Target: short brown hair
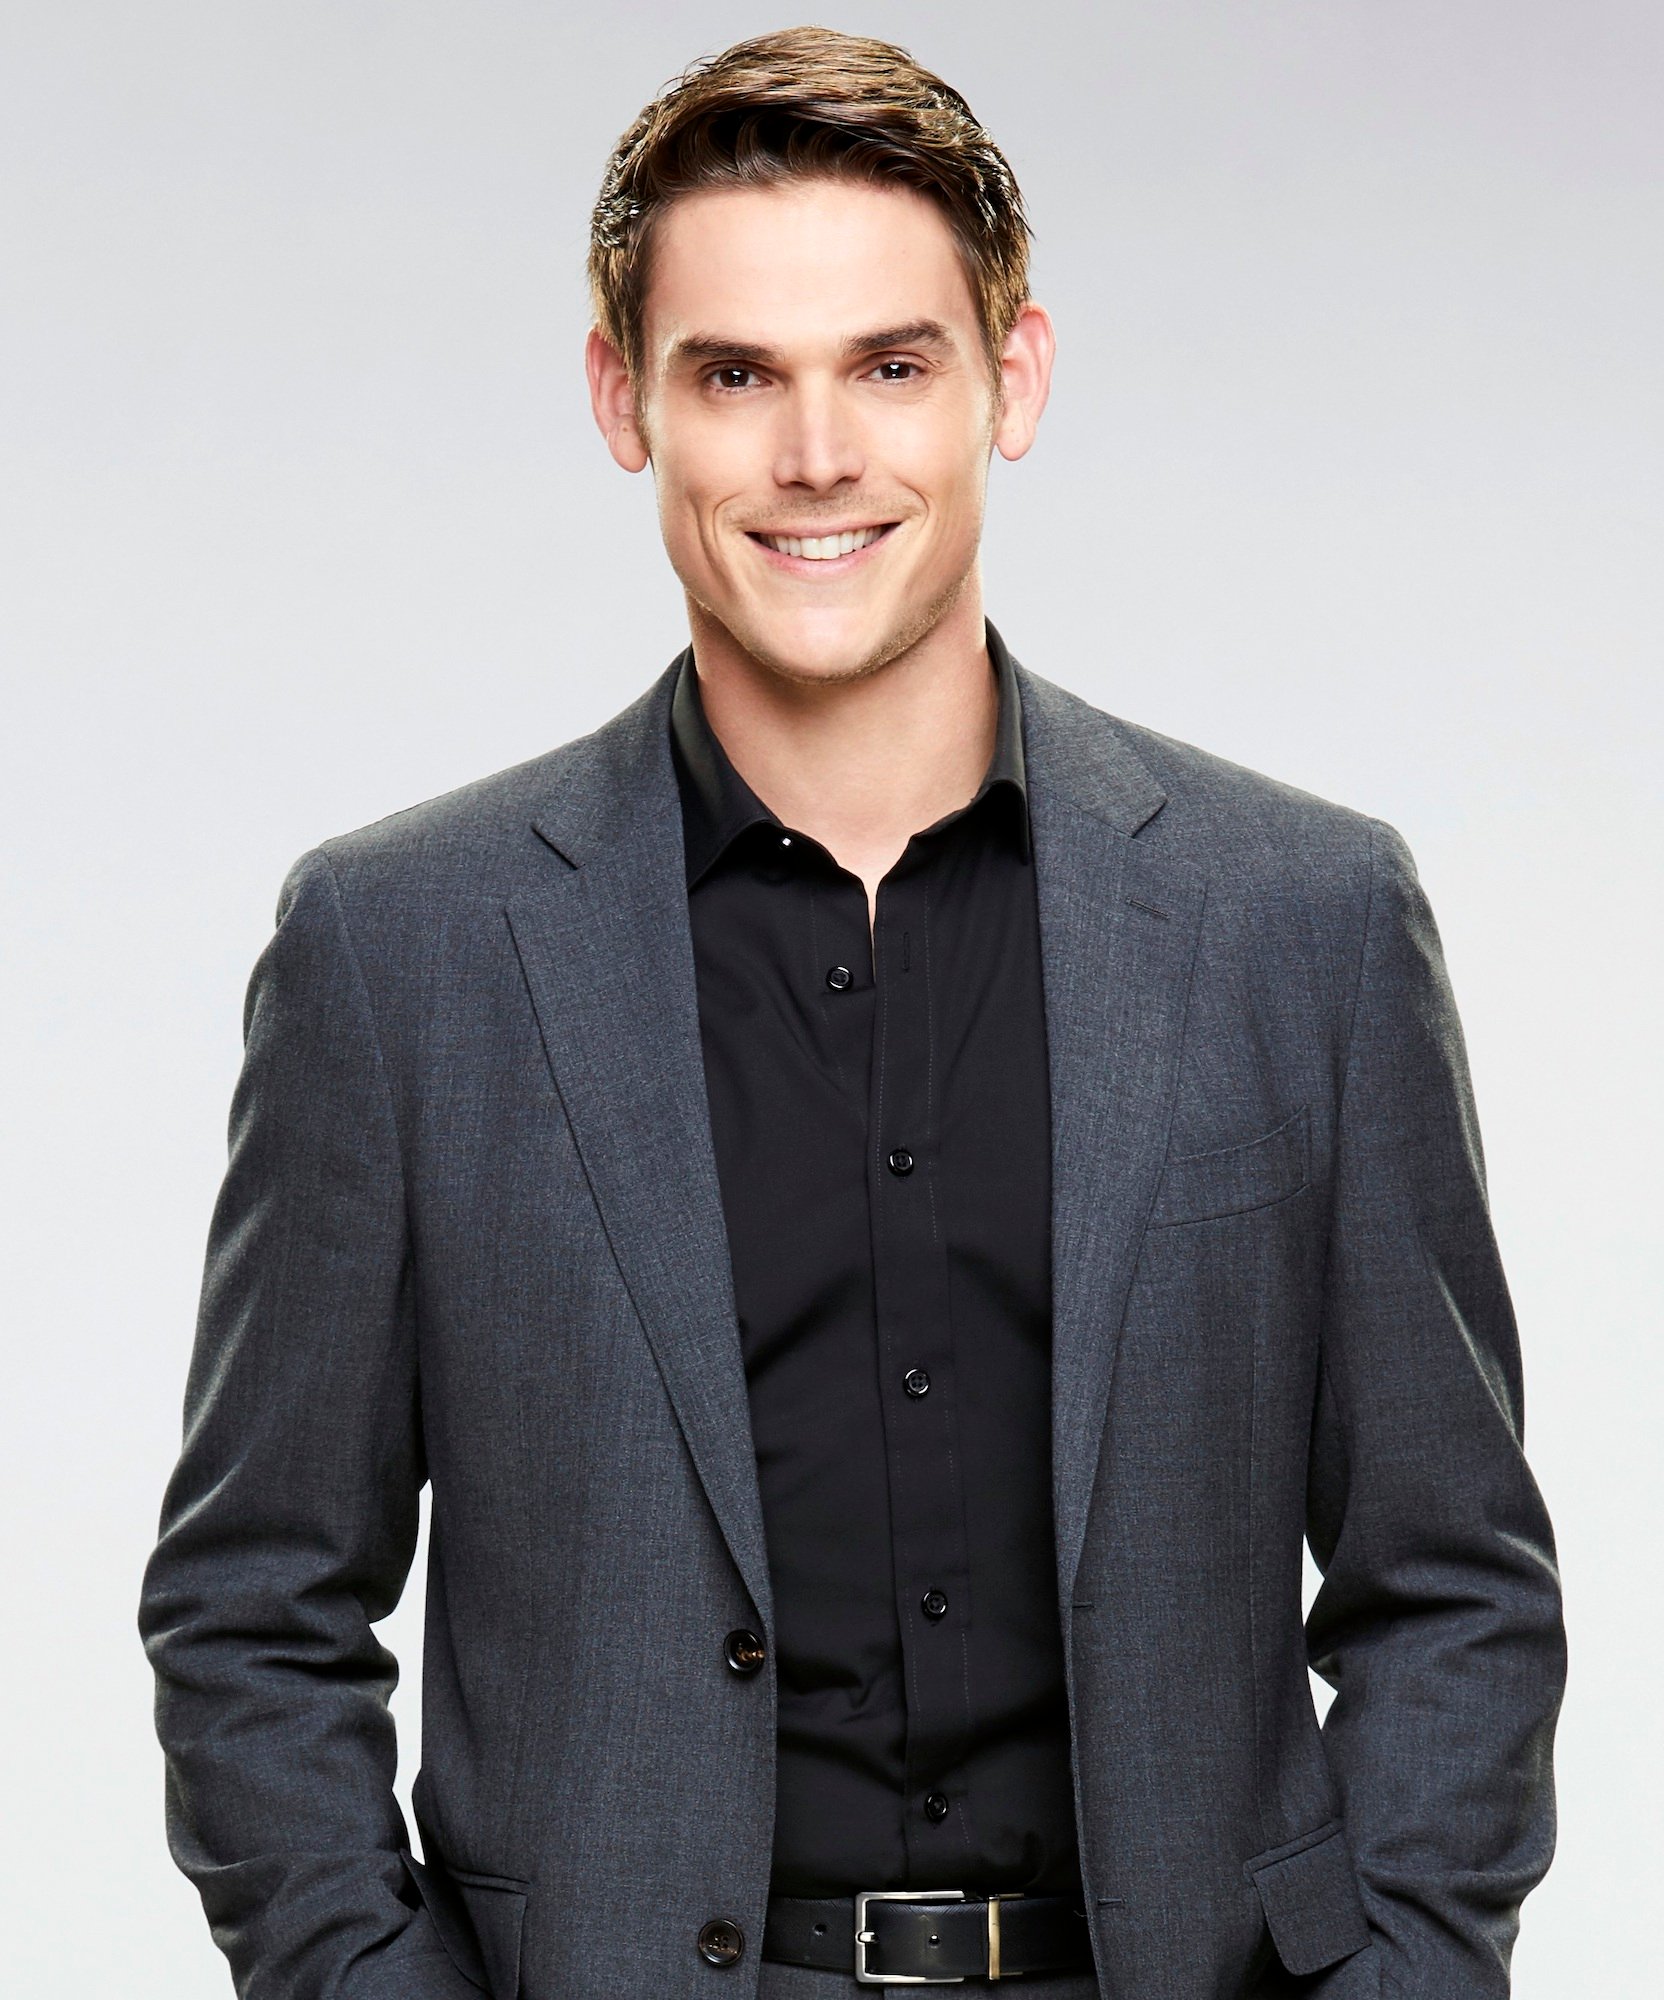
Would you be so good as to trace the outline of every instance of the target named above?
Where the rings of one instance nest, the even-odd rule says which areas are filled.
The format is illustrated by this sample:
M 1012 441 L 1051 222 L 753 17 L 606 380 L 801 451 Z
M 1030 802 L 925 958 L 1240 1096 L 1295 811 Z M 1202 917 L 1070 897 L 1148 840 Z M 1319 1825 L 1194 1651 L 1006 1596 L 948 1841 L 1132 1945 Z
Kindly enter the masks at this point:
M 699 190 L 832 178 L 908 185 L 937 202 L 959 251 L 976 302 L 989 374 L 998 400 L 1003 343 L 1027 300 L 1029 227 L 1018 185 L 1005 159 L 961 95 L 894 44 L 817 26 L 801 26 L 738 42 L 689 66 L 627 127 L 611 156 L 592 215 L 587 268 L 595 325 L 622 356 L 632 384 L 642 381 L 645 307 L 656 223 L 676 197 Z

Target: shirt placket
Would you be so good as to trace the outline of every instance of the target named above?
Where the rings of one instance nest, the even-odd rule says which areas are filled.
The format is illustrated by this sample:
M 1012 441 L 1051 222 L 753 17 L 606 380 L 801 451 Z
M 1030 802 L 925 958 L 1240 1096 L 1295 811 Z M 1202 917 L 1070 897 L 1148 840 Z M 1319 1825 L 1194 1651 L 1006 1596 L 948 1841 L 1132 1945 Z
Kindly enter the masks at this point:
M 970 1806 L 962 1779 L 972 1723 L 969 1666 L 970 1570 L 963 1497 L 964 1463 L 955 1423 L 955 1361 L 946 1251 L 938 1208 L 939 1070 L 931 971 L 931 848 L 916 839 L 878 888 L 873 936 L 874 1013 L 867 1166 L 872 1235 L 878 1356 L 893 1542 L 896 1603 L 906 1701 L 905 1787 L 902 1808 L 909 1886 L 957 1886 L 975 1852 Z

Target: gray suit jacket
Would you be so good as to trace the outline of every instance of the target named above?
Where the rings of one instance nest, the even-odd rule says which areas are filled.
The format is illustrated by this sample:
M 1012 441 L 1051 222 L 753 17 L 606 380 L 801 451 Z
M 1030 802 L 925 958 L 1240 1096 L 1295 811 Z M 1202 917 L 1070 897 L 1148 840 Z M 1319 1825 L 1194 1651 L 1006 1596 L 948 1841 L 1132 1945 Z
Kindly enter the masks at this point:
M 198 1891 L 245 2000 L 656 2000 L 756 1993 L 771 1847 L 776 1709 L 771 1592 L 702 1060 L 667 708 L 676 662 L 610 723 L 543 756 L 309 851 L 293 867 L 250 987 L 226 1178 L 213 1216 L 180 1454 L 143 1582 L 138 1624 L 156 1675 L 170 1851 Z M 1040 916 L 1053 1116 L 1055 1574 L 1090 1925 L 1105 2000 L 1223 2000 L 1246 1992 L 1468 2000 L 1505 1994 L 1519 1905 L 1552 1854 L 1551 1738 L 1564 1677 L 1552 1531 L 1523 1456 L 1517 1334 L 1491 1228 L 1465 1052 L 1433 921 L 1403 839 L 1391 827 L 1120 720 L 1019 665 Z M 433 1488 L 415 1856 L 394 1794 L 393 1658 L 375 1635 L 407 1579 L 424 1480 Z M 695 1938 L 718 1915 L 744 1932 L 736 1966 L 706 1964 Z M 733 1627 L 765 1636 L 766 1671 L 737 1676 L 723 1654 Z M 1302 1627 L 1302 1534 L 1325 1579 Z M 1320 1731 L 1307 1663 L 1337 1690 Z

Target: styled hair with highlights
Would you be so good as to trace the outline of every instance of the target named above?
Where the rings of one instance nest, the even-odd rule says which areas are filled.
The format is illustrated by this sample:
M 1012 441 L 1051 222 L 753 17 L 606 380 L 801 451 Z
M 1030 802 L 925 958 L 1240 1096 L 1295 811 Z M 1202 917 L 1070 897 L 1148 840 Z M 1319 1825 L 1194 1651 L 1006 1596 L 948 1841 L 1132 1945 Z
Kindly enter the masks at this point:
M 595 326 L 620 354 L 638 393 L 643 380 L 645 307 L 657 224 L 676 197 L 698 191 L 830 179 L 909 186 L 937 203 L 960 254 L 978 310 L 984 353 L 997 403 L 1004 342 L 1028 299 L 1028 246 L 1032 234 L 1010 166 L 961 95 L 894 44 L 817 26 L 801 26 L 745 40 L 691 65 L 645 108 L 622 135 L 609 161 L 592 214 L 587 269 Z

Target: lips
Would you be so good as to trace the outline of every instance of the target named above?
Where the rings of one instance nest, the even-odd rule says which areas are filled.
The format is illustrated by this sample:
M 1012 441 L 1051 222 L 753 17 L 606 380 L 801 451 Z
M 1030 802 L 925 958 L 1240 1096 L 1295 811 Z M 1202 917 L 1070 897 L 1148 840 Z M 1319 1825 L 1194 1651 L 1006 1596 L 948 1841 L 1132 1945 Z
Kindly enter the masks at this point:
M 803 576 L 841 576 L 849 573 L 883 547 L 899 523 L 874 524 L 876 533 L 869 529 L 858 531 L 871 537 L 845 552 L 834 555 L 805 555 L 776 547 L 759 531 L 747 531 L 747 537 L 758 549 L 765 560 L 791 574 Z M 835 538 L 831 536 L 794 538 L 780 536 L 775 540 L 807 542 L 810 547 L 823 547 Z

